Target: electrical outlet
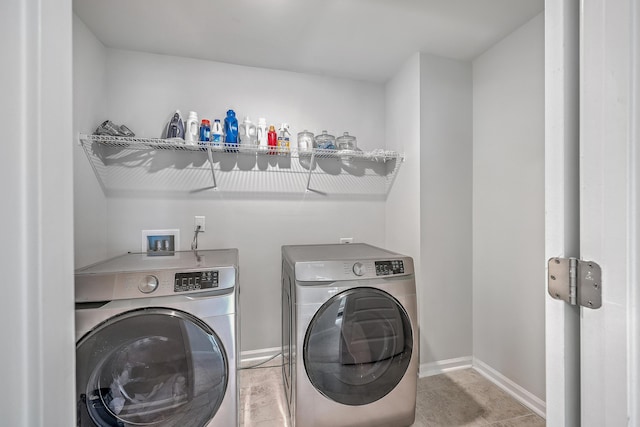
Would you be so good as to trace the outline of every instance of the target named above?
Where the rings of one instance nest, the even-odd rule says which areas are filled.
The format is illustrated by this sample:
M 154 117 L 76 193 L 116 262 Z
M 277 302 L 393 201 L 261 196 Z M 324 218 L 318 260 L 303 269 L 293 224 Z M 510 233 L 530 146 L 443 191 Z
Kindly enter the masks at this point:
M 339 239 L 339 240 L 341 244 L 346 244 L 353 243 L 353 238 L 349 237 L 343 237 Z
M 200 232 L 204 232 L 206 230 L 205 221 L 205 216 L 195 216 L 194 219 L 194 230 L 197 230 L 197 227 L 200 226 Z

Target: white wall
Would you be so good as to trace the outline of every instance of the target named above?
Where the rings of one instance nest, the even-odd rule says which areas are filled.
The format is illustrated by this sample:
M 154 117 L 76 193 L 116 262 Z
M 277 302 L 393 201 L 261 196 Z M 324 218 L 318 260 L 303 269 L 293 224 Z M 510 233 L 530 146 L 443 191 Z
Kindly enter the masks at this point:
M 0 355 L 0 372 L 3 384 L 0 390 L 0 405 L 1 423 L 8 426 L 53 427 L 74 425 L 75 403 L 73 396 L 75 381 L 73 325 L 73 261 L 72 124 L 72 66 L 71 1 L 7 0 L 2 3 L 0 17 L 0 36 L 4 58 L 0 73 L 0 113 L 7 130 L 1 148 L 3 163 L 0 172 L 2 187 L 2 206 L 0 213 L 3 233 L 0 255 L 4 295 L 0 300 L 0 339 L 4 347 Z
M 470 365 L 472 352 L 471 305 L 471 145 L 472 140 L 471 93 L 471 64 L 418 53 L 409 59 L 386 85 L 387 148 L 406 153 L 406 159 L 389 194 L 386 207 L 386 247 L 414 257 L 419 301 L 421 363 L 424 374 L 436 371 L 443 362 L 463 358 Z
M 541 262 L 544 258 L 544 74 L 543 16 L 539 15 L 473 61 L 473 326 L 473 353 L 475 358 L 541 399 L 545 396 L 544 325 L 545 271 Z
M 384 202 L 382 198 L 353 196 L 337 198 L 302 192 L 288 195 L 267 194 L 247 196 L 226 192 L 222 189 L 207 196 L 184 194 L 178 197 L 159 197 L 149 194 L 144 197 L 107 197 L 107 256 L 140 250 L 140 234 L 142 229 L 179 228 L 181 235 L 180 249 L 189 249 L 193 231 L 193 216 L 206 215 L 206 232 L 199 237 L 199 248 L 238 247 L 240 256 L 241 347 L 243 351 L 279 347 L 281 330 L 280 291 L 281 245 L 329 242 L 338 242 L 340 237 L 353 237 L 355 241 L 384 246 Z M 270 123 L 290 122 L 294 134 L 305 128 L 317 133 L 325 128 L 333 134 L 347 130 L 358 137 L 358 145 L 365 150 L 384 147 L 384 90 L 382 85 L 188 59 L 107 49 L 106 74 L 107 85 L 106 92 L 107 117 L 116 123 L 125 123 L 141 137 L 160 137 L 166 121 L 177 107 L 185 114 L 190 110 L 197 111 L 201 117 L 222 118 L 228 108 L 234 108 L 241 120 L 248 113 L 254 120 L 263 114 Z M 78 204 L 76 216 L 84 218 L 93 214 L 91 209 Z M 80 242 L 79 252 L 91 244 L 90 240 Z M 96 124 L 92 124 L 79 132 L 91 132 Z
M 73 128 L 77 134 L 79 129 L 91 134 L 97 125 L 108 118 L 106 102 L 106 49 L 80 19 L 74 13 L 73 18 L 73 103 Z M 77 268 L 105 259 L 107 251 L 107 201 L 103 191 L 95 177 L 93 170 L 82 147 L 76 142 L 73 149 L 74 177 L 74 230 L 75 264 Z
M 294 143 L 297 133 L 305 128 L 317 134 L 324 129 L 337 136 L 346 130 L 357 137 L 359 147 L 372 149 L 384 147 L 384 94 L 382 85 L 351 80 L 316 76 L 312 75 L 160 55 L 108 49 L 107 71 L 108 85 L 108 112 L 115 123 L 128 123 L 139 137 L 161 137 L 162 131 L 175 109 L 180 109 L 185 119 L 190 110 L 196 111 L 200 118 L 223 119 L 228 108 L 234 109 L 240 123 L 248 114 L 255 123 L 258 117 L 266 117 L 268 124 L 279 125 L 282 121 L 290 124 Z
M 472 76 L 470 63 L 447 59 L 431 55 L 422 54 L 420 64 L 420 106 L 421 110 L 420 147 L 420 235 L 422 274 L 421 283 L 421 322 L 424 338 L 422 362 L 443 365 L 469 364 L 472 353 L 472 279 L 471 275 L 472 239 L 472 217 Z
M 386 224 L 385 243 L 386 248 L 413 257 L 415 266 L 418 297 L 420 299 L 422 285 L 420 267 L 420 159 L 420 54 L 415 54 L 404 63 L 385 87 L 386 96 L 385 101 L 386 113 L 385 130 L 386 148 L 405 153 L 406 158 L 388 195 L 384 219 Z M 427 328 L 421 327 L 420 332 L 420 349 L 424 348 Z M 422 316 L 423 307 L 419 300 L 418 306 L 419 316 Z

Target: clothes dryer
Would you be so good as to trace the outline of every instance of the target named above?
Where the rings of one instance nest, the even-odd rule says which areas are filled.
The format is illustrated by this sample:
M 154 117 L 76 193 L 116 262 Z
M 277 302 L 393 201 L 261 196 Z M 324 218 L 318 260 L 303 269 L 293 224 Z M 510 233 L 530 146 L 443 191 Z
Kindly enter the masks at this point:
M 409 426 L 414 422 L 419 358 L 417 304 L 413 258 L 365 244 L 282 246 L 282 325 L 283 379 L 292 427 Z
M 78 427 L 127 427 L 134 426 L 191 427 L 228 427 L 237 425 L 237 387 L 236 383 L 237 351 L 236 335 L 237 327 L 236 309 L 238 294 L 238 254 L 236 249 L 175 252 L 172 256 L 148 256 L 144 254 L 127 254 L 77 270 L 75 276 L 76 306 L 76 394 Z

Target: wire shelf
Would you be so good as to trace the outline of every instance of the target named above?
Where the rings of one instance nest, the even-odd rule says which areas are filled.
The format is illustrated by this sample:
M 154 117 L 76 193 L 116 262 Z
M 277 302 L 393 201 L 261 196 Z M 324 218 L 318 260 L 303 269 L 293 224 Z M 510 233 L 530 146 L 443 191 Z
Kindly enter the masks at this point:
M 147 150 L 151 149 L 158 150 L 185 151 L 207 151 L 210 147 L 212 151 L 227 152 L 232 152 L 267 155 L 288 155 L 295 158 L 315 156 L 317 158 L 333 158 L 364 159 L 376 161 L 385 161 L 398 159 L 404 162 L 404 155 L 394 151 L 382 150 L 365 151 L 357 150 L 343 150 L 321 149 L 299 150 L 295 148 L 269 147 L 261 147 L 256 145 L 236 144 L 230 144 L 198 143 L 193 145 L 187 144 L 181 139 L 140 138 L 136 137 L 121 137 L 101 135 L 87 135 L 81 134 L 80 139 L 83 144 L 95 142 L 107 147 L 127 148 L 133 150 Z
M 250 146 L 241 144 L 214 145 L 210 143 L 193 145 L 185 144 L 183 140 L 172 140 L 152 138 L 122 137 L 80 134 L 80 142 L 106 195 L 164 193 L 205 193 L 215 190 L 226 192 L 299 193 L 304 190 L 320 194 L 357 194 L 386 196 L 404 159 L 404 155 L 394 151 L 376 150 L 371 151 L 314 149 L 306 151 L 292 148 Z

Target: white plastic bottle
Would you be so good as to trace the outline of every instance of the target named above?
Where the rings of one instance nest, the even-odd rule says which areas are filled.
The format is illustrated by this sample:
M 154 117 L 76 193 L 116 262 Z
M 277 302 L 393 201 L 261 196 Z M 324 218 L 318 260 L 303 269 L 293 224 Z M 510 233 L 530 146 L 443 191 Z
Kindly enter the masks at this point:
M 268 127 L 266 123 L 266 119 L 262 117 L 258 119 L 257 132 L 257 139 L 260 152 L 261 151 L 268 151 Z
M 256 134 L 256 126 L 252 122 L 248 116 L 246 116 L 243 122 L 240 126 L 240 141 L 243 146 L 255 146 L 257 141 Z
M 199 140 L 199 125 L 198 116 L 196 112 L 190 110 L 186 124 L 185 133 L 185 144 L 190 145 L 197 145 Z

